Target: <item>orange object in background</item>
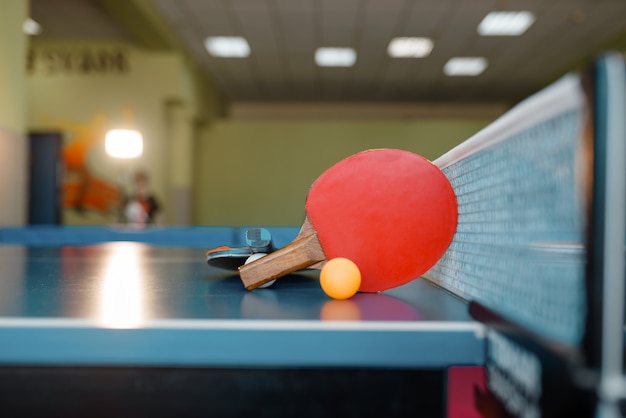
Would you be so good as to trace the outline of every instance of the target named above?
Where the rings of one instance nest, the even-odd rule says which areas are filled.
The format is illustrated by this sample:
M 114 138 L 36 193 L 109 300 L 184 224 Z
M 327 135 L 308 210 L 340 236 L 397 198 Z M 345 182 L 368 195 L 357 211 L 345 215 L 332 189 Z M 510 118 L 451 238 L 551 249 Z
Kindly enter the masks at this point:
M 111 185 L 105 181 L 82 172 L 76 182 L 66 182 L 63 187 L 63 206 L 70 208 L 98 210 L 96 211 L 107 212 L 117 208 L 121 205 L 121 191 L 116 187 Z
M 63 196 L 62 203 L 63 207 L 81 210 L 94 210 L 102 212 L 107 212 L 120 207 L 122 199 L 121 191 L 117 186 L 93 174 L 88 165 L 88 155 L 96 146 L 102 143 L 101 127 L 103 119 L 96 117 L 91 125 L 74 127 L 75 139 L 63 149 L 62 158 L 65 169 L 65 177 L 63 187 Z

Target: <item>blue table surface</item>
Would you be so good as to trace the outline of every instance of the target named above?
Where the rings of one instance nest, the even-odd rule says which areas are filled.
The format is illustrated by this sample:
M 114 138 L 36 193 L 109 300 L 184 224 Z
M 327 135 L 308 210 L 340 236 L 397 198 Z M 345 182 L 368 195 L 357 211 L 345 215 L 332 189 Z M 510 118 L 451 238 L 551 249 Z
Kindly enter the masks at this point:
M 154 246 L 136 242 L 112 242 L 94 245 L 36 247 L 20 245 L 0 245 L 0 364 L 55 365 L 141 365 L 259 367 L 324 366 L 351 367 L 442 367 L 459 364 L 482 364 L 484 360 L 483 328 L 469 317 L 466 303 L 423 279 L 377 294 L 360 293 L 345 301 L 331 300 L 320 289 L 317 271 L 305 271 L 279 279 L 272 288 L 245 291 L 236 272 L 209 267 L 205 261 L 205 250 L 200 248 Z

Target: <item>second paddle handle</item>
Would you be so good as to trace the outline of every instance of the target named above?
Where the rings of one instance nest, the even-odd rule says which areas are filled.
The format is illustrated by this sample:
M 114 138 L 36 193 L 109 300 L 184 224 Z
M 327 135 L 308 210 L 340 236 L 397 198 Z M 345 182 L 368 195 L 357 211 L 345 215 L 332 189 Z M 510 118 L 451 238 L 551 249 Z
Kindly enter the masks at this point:
M 239 273 L 244 286 L 248 290 L 252 290 L 272 280 L 276 279 L 292 272 L 304 269 L 318 263 L 326 258 L 318 240 L 317 235 L 313 234 L 297 239 L 285 247 L 271 253 L 251 263 L 239 267 Z

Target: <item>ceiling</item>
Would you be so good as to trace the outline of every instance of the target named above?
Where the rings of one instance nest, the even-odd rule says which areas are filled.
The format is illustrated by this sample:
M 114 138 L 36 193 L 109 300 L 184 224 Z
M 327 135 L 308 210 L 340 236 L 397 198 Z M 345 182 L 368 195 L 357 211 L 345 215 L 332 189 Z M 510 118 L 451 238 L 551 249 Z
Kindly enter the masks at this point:
M 152 4 L 176 39 L 231 102 L 368 102 L 455 103 L 496 102 L 513 103 L 527 96 L 606 47 L 626 47 L 626 0 L 278 0 L 147 0 Z M 132 31 L 109 13 L 101 0 L 31 0 L 31 16 L 43 26 L 42 37 L 63 37 L 132 39 Z M 485 15 L 492 10 L 529 10 L 535 14 L 536 21 L 523 36 L 481 37 L 476 28 Z M 426 36 L 434 40 L 434 47 L 428 58 L 388 58 L 386 51 L 389 41 L 396 36 Z M 251 46 L 251 55 L 246 58 L 216 58 L 208 55 L 203 44 L 206 36 L 244 36 Z M 316 66 L 313 58 L 315 49 L 322 46 L 353 47 L 358 53 L 356 65 L 348 68 L 324 68 Z M 476 77 L 450 77 L 443 74 L 443 67 L 448 59 L 457 56 L 483 56 L 490 63 L 484 73 Z

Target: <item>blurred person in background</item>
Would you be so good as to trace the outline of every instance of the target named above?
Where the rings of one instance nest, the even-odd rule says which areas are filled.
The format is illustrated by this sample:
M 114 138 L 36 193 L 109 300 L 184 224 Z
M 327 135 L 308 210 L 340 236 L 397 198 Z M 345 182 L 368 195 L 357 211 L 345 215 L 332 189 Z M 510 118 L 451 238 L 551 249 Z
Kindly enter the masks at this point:
M 125 200 L 123 207 L 123 216 L 126 223 L 137 225 L 147 225 L 156 223 L 156 219 L 160 209 L 159 204 L 155 196 L 150 193 L 147 174 L 143 171 L 139 171 L 134 174 L 134 184 L 130 194 Z

